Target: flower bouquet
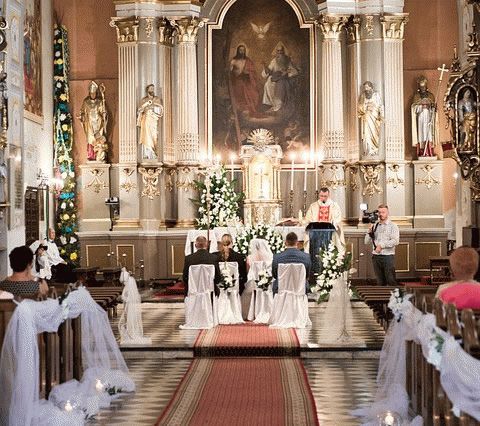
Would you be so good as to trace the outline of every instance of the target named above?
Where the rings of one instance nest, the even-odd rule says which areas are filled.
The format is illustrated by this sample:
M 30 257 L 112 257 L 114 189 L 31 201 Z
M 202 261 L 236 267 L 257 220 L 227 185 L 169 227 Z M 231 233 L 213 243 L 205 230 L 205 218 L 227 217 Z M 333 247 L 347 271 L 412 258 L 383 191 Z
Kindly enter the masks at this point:
M 408 302 L 413 295 L 411 294 L 405 294 L 403 290 L 396 288 L 392 293 L 391 291 L 391 296 L 389 300 L 388 307 L 392 312 L 396 321 L 399 322 L 408 306 L 407 302 Z
M 283 237 L 280 233 L 276 231 L 274 227 L 264 224 L 258 224 L 254 226 L 247 226 L 238 230 L 235 243 L 233 249 L 239 253 L 246 255 L 249 255 L 249 249 L 250 241 L 255 238 L 266 240 L 273 254 L 283 251 L 284 247 Z
M 233 276 L 228 268 L 224 268 L 220 270 L 221 274 L 221 279 L 218 285 L 219 288 L 226 291 L 226 292 L 230 292 L 233 287 L 235 287 L 235 280 Z
M 318 294 L 317 304 L 327 300 L 330 292 L 333 287 L 334 280 L 340 277 L 344 273 L 349 271 L 352 259 L 352 255 L 351 252 L 342 253 L 338 249 L 331 241 L 329 245 L 326 249 L 320 249 L 318 257 L 321 265 L 321 271 L 316 278 L 316 285 L 310 289 L 312 292 Z M 349 287 L 349 292 L 351 296 L 350 284 Z
M 263 291 L 267 291 L 269 288 L 272 282 L 273 278 L 270 272 L 266 270 L 264 270 L 259 272 L 258 276 L 258 280 L 255 280 L 256 284 L 257 287 Z

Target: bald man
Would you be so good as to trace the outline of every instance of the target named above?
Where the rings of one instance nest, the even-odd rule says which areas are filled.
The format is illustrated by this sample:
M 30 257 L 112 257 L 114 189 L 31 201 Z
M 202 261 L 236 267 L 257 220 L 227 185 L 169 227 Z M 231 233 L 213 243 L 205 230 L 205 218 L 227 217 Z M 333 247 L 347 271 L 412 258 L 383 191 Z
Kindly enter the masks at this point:
M 214 280 L 215 286 L 215 294 L 219 295 L 219 291 L 216 284 L 220 281 L 220 272 L 216 256 L 208 252 L 208 244 L 207 239 L 203 236 L 198 236 L 195 241 L 196 252 L 185 257 L 184 267 L 183 272 L 183 281 L 185 285 L 185 298 L 188 294 L 188 278 L 189 270 L 190 266 L 194 265 L 205 264 L 210 264 L 215 265 L 215 276 Z

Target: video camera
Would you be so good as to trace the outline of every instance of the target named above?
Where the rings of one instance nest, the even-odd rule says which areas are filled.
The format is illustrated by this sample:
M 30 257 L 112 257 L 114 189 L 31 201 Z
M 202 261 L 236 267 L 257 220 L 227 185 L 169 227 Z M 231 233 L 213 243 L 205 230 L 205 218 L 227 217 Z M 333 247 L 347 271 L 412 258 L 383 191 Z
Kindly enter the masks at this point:
M 362 215 L 361 222 L 365 224 L 371 223 L 372 224 L 378 221 L 379 216 L 378 215 L 378 210 L 375 210 L 371 212 L 368 212 L 368 205 L 364 203 L 360 203 L 360 210 L 362 211 Z

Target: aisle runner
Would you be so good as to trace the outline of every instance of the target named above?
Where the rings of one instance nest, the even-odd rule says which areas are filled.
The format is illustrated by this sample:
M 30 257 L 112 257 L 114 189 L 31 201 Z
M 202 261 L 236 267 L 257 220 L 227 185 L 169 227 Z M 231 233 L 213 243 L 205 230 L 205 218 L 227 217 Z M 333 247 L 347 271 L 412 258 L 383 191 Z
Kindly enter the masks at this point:
M 240 358 L 227 358 L 225 359 L 195 359 L 183 379 L 156 425 L 207 425 L 211 426 L 258 425 L 318 425 L 316 408 L 301 359 L 263 358 L 252 359 Z
M 246 323 L 237 325 L 221 325 L 208 330 L 202 330 L 199 334 L 194 346 L 194 354 L 198 357 L 225 356 L 300 356 L 300 348 L 298 339 L 294 329 L 274 329 L 262 324 Z

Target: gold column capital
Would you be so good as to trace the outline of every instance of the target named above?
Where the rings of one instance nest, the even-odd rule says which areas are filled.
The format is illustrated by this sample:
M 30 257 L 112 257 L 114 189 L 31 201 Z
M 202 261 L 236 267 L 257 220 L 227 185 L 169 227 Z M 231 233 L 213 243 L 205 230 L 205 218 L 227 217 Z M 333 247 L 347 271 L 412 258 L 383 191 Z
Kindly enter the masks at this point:
M 175 34 L 176 36 L 176 31 L 174 27 L 168 20 L 164 18 L 159 21 L 158 31 L 159 35 L 159 43 L 168 46 L 173 46 L 174 40 Z
M 124 18 L 112 17 L 110 23 L 111 27 L 115 28 L 117 36 L 117 43 L 130 43 L 138 41 L 138 35 L 139 21 L 137 17 L 132 17 Z
M 315 22 L 316 25 L 319 26 L 325 39 L 338 40 L 342 29 L 349 19 L 345 16 L 341 15 L 325 14 L 321 14 L 319 18 Z
M 191 17 L 184 17 L 176 19 L 171 19 L 170 24 L 174 27 L 176 31 L 175 35 L 178 43 L 196 43 L 197 41 L 198 30 L 204 26 L 208 19 L 204 18 L 199 18 L 189 16 Z
M 408 20 L 408 14 L 397 14 L 393 15 L 383 15 L 379 18 L 382 25 L 382 31 L 384 39 L 403 40 L 404 36 L 404 28 Z
M 359 41 L 360 39 L 360 29 L 361 21 L 360 17 L 356 16 L 354 16 L 349 19 L 346 25 L 345 25 L 348 37 L 348 41 L 354 43 Z

